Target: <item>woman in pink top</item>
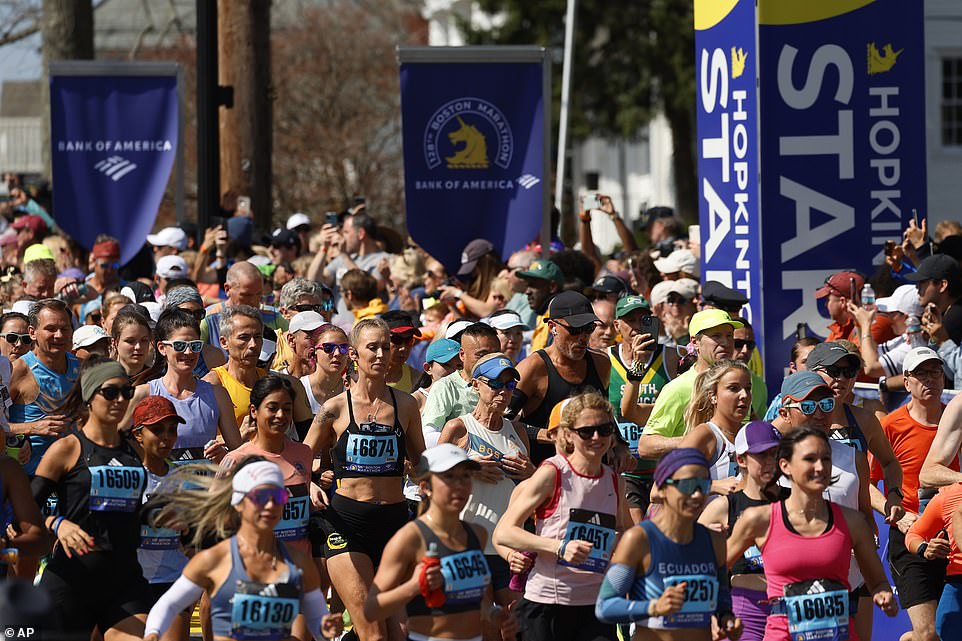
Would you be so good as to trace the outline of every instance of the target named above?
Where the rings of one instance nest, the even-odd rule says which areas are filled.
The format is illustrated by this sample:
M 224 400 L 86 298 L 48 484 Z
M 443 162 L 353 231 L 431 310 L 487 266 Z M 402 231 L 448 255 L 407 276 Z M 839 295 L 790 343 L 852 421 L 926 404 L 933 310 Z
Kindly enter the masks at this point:
M 767 581 L 767 594 L 773 606 L 765 631 L 764 641 L 806 641 L 828 638 L 857 640 L 849 599 L 848 571 L 850 555 L 853 551 L 876 605 L 890 617 L 897 613 L 897 605 L 876 552 L 873 532 L 860 513 L 823 499 L 823 492 L 832 482 L 831 451 L 827 435 L 813 428 L 801 427 L 782 435 L 777 456 L 778 472 L 792 481 L 791 493 L 788 498 L 771 504 L 747 509 L 736 523 L 728 542 L 728 561 L 731 566 L 753 543 L 761 550 Z
M 601 460 L 611 446 L 616 423 L 609 402 L 599 394 L 592 392 L 573 397 L 562 411 L 557 442 L 562 453 L 547 459 L 530 478 L 520 483 L 512 495 L 508 508 L 492 534 L 500 555 L 511 563 L 510 550 L 535 552 L 536 557 L 525 587 L 524 597 L 515 609 L 526 641 L 590 641 L 616 638 L 615 626 L 599 622 L 594 615 L 594 604 L 619 533 L 632 526 L 622 479 Z M 535 533 L 523 529 L 524 521 L 535 516 Z

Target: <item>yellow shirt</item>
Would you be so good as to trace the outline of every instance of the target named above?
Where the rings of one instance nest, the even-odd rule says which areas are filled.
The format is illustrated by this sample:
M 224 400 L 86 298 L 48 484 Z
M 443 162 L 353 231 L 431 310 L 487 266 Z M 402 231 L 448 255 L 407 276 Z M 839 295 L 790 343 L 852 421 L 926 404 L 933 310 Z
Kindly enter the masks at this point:
M 223 365 L 212 369 L 217 375 L 222 385 L 229 395 L 233 404 L 235 417 L 238 427 L 249 413 L 251 388 L 246 386 L 227 372 L 227 366 Z M 258 378 L 262 378 L 267 375 L 267 371 L 257 367 L 257 372 Z
M 532 337 L 530 353 L 533 353 L 539 349 L 543 349 L 548 346 L 550 337 L 550 329 L 546 322 L 547 313 L 537 317 L 537 322 L 536 327 L 533 332 Z

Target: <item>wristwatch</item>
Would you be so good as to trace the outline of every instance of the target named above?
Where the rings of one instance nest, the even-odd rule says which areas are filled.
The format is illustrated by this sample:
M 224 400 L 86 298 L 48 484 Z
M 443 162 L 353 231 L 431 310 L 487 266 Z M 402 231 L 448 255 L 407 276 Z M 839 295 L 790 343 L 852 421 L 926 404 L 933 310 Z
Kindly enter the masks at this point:
M 924 558 L 924 555 L 928 545 L 928 542 L 924 541 L 917 547 L 916 553 L 919 557 Z
M 887 377 L 881 376 L 878 381 L 878 387 L 880 394 L 884 394 L 888 392 L 887 385 Z

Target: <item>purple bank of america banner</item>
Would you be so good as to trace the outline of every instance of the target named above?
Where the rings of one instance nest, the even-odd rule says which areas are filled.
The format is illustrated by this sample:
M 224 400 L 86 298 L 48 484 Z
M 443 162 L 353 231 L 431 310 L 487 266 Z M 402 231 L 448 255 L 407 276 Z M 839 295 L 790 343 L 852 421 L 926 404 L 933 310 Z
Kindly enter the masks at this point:
M 178 141 L 178 79 L 174 65 L 160 67 L 174 73 L 130 75 L 133 70 L 123 68 L 124 63 L 94 63 L 98 70 L 111 69 L 102 73 L 77 75 L 82 67 L 64 63 L 51 64 L 50 79 L 51 132 L 54 211 L 57 225 L 89 250 L 98 234 L 108 234 L 120 240 L 122 263 L 126 263 L 140 250 L 153 226 L 175 159 Z

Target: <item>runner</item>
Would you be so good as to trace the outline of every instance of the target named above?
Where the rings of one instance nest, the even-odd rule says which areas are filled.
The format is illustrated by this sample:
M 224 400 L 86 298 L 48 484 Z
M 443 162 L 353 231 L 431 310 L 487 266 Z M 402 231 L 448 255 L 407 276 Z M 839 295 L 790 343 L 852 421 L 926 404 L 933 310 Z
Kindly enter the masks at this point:
M 767 594 L 772 604 L 765 631 L 765 641 L 834 638 L 858 640 L 853 616 L 855 605 L 848 578 L 849 559 L 853 552 L 870 588 L 873 602 L 888 616 L 895 616 L 898 608 L 875 549 L 874 533 L 862 514 L 825 499 L 823 494 L 833 482 L 834 469 L 828 435 L 816 428 L 802 427 L 782 435 L 777 456 L 778 473 L 791 480 L 791 493 L 788 498 L 765 506 L 747 508 L 737 522 L 728 543 L 728 561 L 733 564 L 754 544 L 761 552 L 767 580 Z
M 513 493 L 507 510 L 495 529 L 494 542 L 502 557 L 511 560 L 510 550 L 534 552 L 536 557 L 526 583 L 524 597 L 514 608 L 526 641 L 571 641 L 585 639 L 616 639 L 615 626 L 599 622 L 594 615 L 594 604 L 619 533 L 631 527 L 623 483 L 613 469 L 601 463 L 614 438 L 615 424 L 611 407 L 606 398 L 597 392 L 588 392 L 571 398 L 561 413 L 560 433 L 556 438 L 564 453 L 549 457 L 533 476 L 520 484 Z M 525 531 L 524 522 L 535 516 L 535 533 Z
M 509 563 L 500 557 L 491 540 L 495 527 L 507 508 L 512 493 L 517 483 L 531 476 L 536 471 L 527 456 L 528 441 L 526 432 L 502 416 L 519 375 L 506 354 L 496 353 L 482 358 L 475 366 L 472 376 L 472 384 L 479 396 L 479 403 L 472 413 L 449 421 L 442 432 L 439 443 L 452 443 L 467 451 L 472 459 L 479 463 L 480 472 L 476 475 L 471 494 L 460 518 L 481 527 L 487 532 L 484 554 L 491 572 L 495 601 L 500 605 L 507 605 L 522 596 L 509 588 L 510 577 Z M 513 551 L 514 563 L 522 563 L 523 555 Z
M 246 438 L 252 432 L 253 426 L 245 427 L 244 419 L 248 414 L 250 403 L 250 391 L 256 381 L 266 376 L 267 371 L 256 366 L 262 347 L 264 327 L 259 310 L 247 305 L 239 304 L 227 307 L 218 314 L 220 320 L 219 337 L 221 348 L 227 352 L 227 363 L 210 371 L 202 380 L 224 389 L 229 396 L 233 405 L 233 412 L 238 427 L 243 429 L 241 438 Z
M 384 321 L 372 318 L 359 321 L 351 331 L 349 357 L 356 363 L 358 378 L 345 392 L 330 399 L 324 404 L 304 442 L 316 453 L 330 454 L 338 484 L 325 515 L 328 521 L 324 551 L 333 585 L 347 608 L 360 641 L 400 636 L 399 621 L 395 616 L 384 622 L 364 618 L 363 604 L 387 541 L 409 520 L 408 509 L 402 490 L 405 459 L 416 465 L 425 449 L 416 403 L 411 396 L 388 387 L 386 381 L 391 349 L 390 330 Z
M 597 599 L 595 612 L 599 619 L 614 623 L 636 623 L 635 639 L 712 639 L 712 627 L 716 625 L 720 632 L 714 639 L 726 638 L 737 641 L 742 631 L 742 622 L 732 614 L 732 600 L 727 581 L 724 538 L 695 522 L 708 496 L 710 484 L 708 461 L 698 449 L 681 447 L 665 455 L 656 468 L 654 478 L 658 498 L 663 506 L 653 517 L 626 532 L 616 548 Z
M 129 376 L 134 377 L 147 369 L 147 359 L 150 354 L 151 336 L 151 329 L 147 318 L 133 307 L 123 309 L 115 316 L 111 329 L 112 347 L 111 351 L 112 357 L 123 365 Z
M 424 370 L 428 377 L 427 386 L 425 387 L 425 381 L 422 377 L 421 387 L 412 394 L 418 403 L 419 409 L 423 411 L 435 383 L 459 370 L 462 365 L 459 357 L 460 345 L 455 341 L 444 338 L 438 338 L 429 345 L 425 353 L 425 359 Z
M 312 413 L 316 415 L 326 401 L 342 392 L 344 388 L 344 375 L 348 360 L 349 343 L 346 333 L 340 328 L 334 325 L 327 325 L 320 329 L 315 346 L 316 367 L 312 373 L 300 377 Z
M 472 472 L 481 467 L 460 448 L 446 442 L 426 451 L 419 466 L 420 487 L 423 498 L 421 515 L 394 535 L 385 547 L 383 561 L 376 574 L 364 607 L 365 616 L 370 620 L 379 620 L 394 616 L 406 605 L 408 624 L 407 638 L 412 641 L 427 641 L 440 638 L 478 641 L 482 638 L 513 639 L 517 627 L 514 617 L 507 614 L 507 609 L 492 605 L 491 574 L 482 551 L 486 543 L 487 533 L 483 527 L 460 520 L 459 513 L 467 508 L 472 487 Z M 441 605 L 427 605 L 424 591 L 441 592 L 445 597 Z M 440 560 L 437 565 L 426 569 L 423 559 L 430 554 Z
M 186 421 L 177 414 L 172 401 L 159 396 L 151 396 L 138 403 L 134 411 L 132 435 L 142 453 L 141 459 L 147 475 L 146 489 L 143 495 L 144 504 L 156 492 L 172 468 L 168 459 L 178 436 L 178 426 Z M 189 560 L 182 550 L 179 532 L 173 529 L 152 527 L 148 517 L 140 529 L 140 544 L 137 555 L 144 577 L 150 585 L 151 607 L 166 592 L 181 575 Z M 172 626 L 164 636 L 164 641 L 186 641 L 189 636 L 190 617 L 192 604 L 179 614 L 179 624 Z
M 721 497 L 709 503 L 698 520 L 707 527 L 731 534 L 737 520 L 747 508 L 771 503 L 781 498 L 787 498 L 790 490 L 772 485 L 776 472 L 775 457 L 781 434 L 770 424 L 762 421 L 753 421 L 740 430 L 735 440 L 736 460 L 745 480 L 743 488 L 727 496 Z M 767 619 L 770 613 L 767 596 L 767 587 L 760 550 L 753 545 L 731 566 L 731 592 L 733 613 L 742 621 L 743 629 L 740 641 L 762 641 Z
M 28 320 L 26 315 L 16 312 L 7 312 L 0 315 L 0 335 L 4 339 L 0 343 L 0 354 L 6 357 L 11 361 L 15 361 L 29 351 L 34 341 L 28 331 Z
M 0 503 L 3 507 L 0 517 L 0 548 L 15 548 L 19 555 L 32 558 L 38 557 L 48 552 L 50 548 L 50 538 L 44 525 L 44 521 L 37 504 L 33 499 L 29 481 L 16 459 L 6 456 L 0 456 Z M 0 579 L 7 577 L 7 565 L 10 561 L 2 561 L 0 565 Z
M 275 538 L 274 529 L 280 520 L 288 498 L 282 471 L 276 464 L 252 456 L 235 466 L 233 475 L 222 479 L 209 474 L 206 467 L 185 467 L 175 471 L 172 481 L 180 481 L 198 488 L 169 493 L 156 524 L 175 529 L 192 529 L 192 546 L 200 548 L 207 537 L 230 535 L 227 539 L 196 554 L 185 568 L 183 574 L 153 607 L 147 620 L 145 641 L 157 641 L 167 630 L 176 616 L 206 593 L 210 596 L 213 637 L 218 640 L 262 639 L 274 641 L 290 638 L 294 619 L 301 613 L 314 639 L 336 637 L 343 627 L 340 617 L 329 613 L 319 586 L 318 574 L 312 561 L 299 550 L 287 547 Z
M 81 407 L 90 413 L 79 430 L 53 443 L 41 459 L 32 483 L 34 499 L 42 506 L 55 489 L 59 498 L 59 516 L 46 517 L 46 527 L 58 540 L 39 582 L 56 604 L 46 631 L 53 632 L 56 638 L 87 638 L 96 627 L 107 639 L 141 639 L 151 596 L 137 559 L 140 536 L 139 512 L 147 476 L 139 457 L 117 430 L 134 392 L 125 369 L 120 363 L 92 356 L 86 363 L 75 390 L 69 395 L 63 411 L 74 420 L 81 420 Z
M 195 287 L 189 285 L 175 286 L 166 292 L 165 309 L 175 308 L 184 310 L 192 314 L 199 324 L 206 316 L 202 297 Z M 204 347 L 201 352 L 194 368 L 194 374 L 199 378 L 205 376 L 212 368 L 226 364 L 226 359 L 224 354 L 219 348 L 204 342 Z
M 691 428 L 679 445 L 699 449 L 710 463 L 711 493 L 726 495 L 731 493 L 739 484 L 734 442 L 745 418 L 751 410 L 752 393 L 751 384 L 751 372 L 745 363 L 734 360 L 724 360 L 715 363 L 711 368 L 696 377 L 693 397 L 686 411 L 686 423 Z

